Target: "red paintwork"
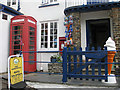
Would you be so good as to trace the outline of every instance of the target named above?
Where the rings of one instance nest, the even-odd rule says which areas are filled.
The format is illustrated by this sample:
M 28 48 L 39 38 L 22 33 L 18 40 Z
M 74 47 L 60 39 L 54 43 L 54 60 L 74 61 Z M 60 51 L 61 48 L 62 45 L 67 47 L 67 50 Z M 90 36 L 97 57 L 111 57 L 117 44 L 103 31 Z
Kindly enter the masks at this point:
M 36 51 L 36 43 L 37 33 L 36 35 L 37 31 L 37 22 L 33 17 L 29 16 L 21 15 L 17 15 L 19 16 L 16 16 L 11 19 L 10 30 L 10 55 L 13 55 L 15 50 L 21 51 L 19 50 L 26 51 Z M 20 37 L 20 39 L 16 39 L 21 41 L 19 42 L 21 43 L 17 44 L 12 43 L 14 42 L 14 39 L 12 37 L 14 36 L 12 32 L 13 32 L 12 27 L 16 26 L 20 26 L 19 25 L 23 27 L 22 29 L 18 29 L 22 31 L 22 33 L 15 35 L 18 36 L 16 35 L 20 35 L 22 36 L 22 40 Z M 32 64 L 28 62 L 24 62 L 24 71 L 27 71 L 32 72 L 36 71 L 36 63 L 32 63 Z M 34 28 L 35 28 L 34 34 L 35 33 L 33 37 L 34 37 L 34 44 L 32 45 L 30 45 L 30 36 L 29 32 L 30 34 L 29 26 L 30 26 Z M 30 61 L 30 57 L 29 59 L 30 53 L 23 53 L 24 61 Z M 14 47 L 14 45 L 20 45 L 20 49 L 13 49 Z M 24 21 L 17 22 L 13 22 L 13 20 L 17 20 L 20 19 L 24 19 Z M 33 53 L 34 59 L 31 59 L 32 61 L 36 61 L 36 53 Z M 34 46 L 34 49 L 32 50 L 29 49 L 29 46 Z M 34 24 L 30 22 L 28 22 L 28 19 L 34 22 L 36 23 Z
M 64 37 L 59 37 L 59 50 L 62 51 L 64 49 L 61 48 L 61 44 L 64 44 L 64 41 L 66 41 L 66 38 Z M 61 53 L 62 55 L 62 52 Z

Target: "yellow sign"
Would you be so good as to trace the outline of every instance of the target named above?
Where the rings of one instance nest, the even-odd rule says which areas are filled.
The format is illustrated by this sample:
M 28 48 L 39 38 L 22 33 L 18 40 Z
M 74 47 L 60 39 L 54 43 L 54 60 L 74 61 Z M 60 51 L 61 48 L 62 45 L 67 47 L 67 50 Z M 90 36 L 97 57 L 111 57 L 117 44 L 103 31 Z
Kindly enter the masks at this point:
M 15 84 L 20 82 L 23 81 L 23 70 L 22 57 L 13 57 L 11 58 L 10 59 L 10 77 L 11 79 L 10 80 L 11 84 Z

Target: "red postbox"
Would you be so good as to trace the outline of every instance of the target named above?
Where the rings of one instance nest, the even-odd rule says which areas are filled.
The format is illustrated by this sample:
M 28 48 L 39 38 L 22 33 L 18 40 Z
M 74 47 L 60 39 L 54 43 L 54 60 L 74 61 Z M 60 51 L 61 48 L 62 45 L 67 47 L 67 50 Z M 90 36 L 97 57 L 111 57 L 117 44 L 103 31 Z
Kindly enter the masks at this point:
M 64 47 L 64 41 L 66 41 L 66 38 L 64 37 L 59 37 L 59 50 L 62 51 Z M 61 53 L 62 55 L 62 52 Z
M 10 30 L 10 55 L 20 54 L 18 53 L 21 51 L 36 51 L 36 40 L 37 34 L 36 36 L 37 26 L 37 21 L 32 17 L 31 16 L 19 15 L 20 16 L 16 16 L 11 19 Z M 31 72 L 36 71 L 36 64 L 37 63 L 31 61 L 37 61 L 36 60 L 36 53 L 23 53 L 24 61 L 30 61 L 32 62 L 24 62 L 24 70 L 27 71 Z

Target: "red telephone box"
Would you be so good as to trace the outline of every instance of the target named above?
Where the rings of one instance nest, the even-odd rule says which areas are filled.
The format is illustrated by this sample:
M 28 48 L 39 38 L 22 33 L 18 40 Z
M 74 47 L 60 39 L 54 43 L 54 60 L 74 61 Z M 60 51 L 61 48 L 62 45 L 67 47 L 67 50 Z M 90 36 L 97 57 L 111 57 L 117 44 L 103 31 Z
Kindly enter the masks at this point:
M 19 15 L 20 16 L 16 16 L 11 19 L 10 30 L 10 55 L 20 54 L 18 53 L 21 51 L 36 51 L 36 37 L 37 25 L 37 21 L 32 17 L 31 16 Z M 24 62 L 24 70 L 27 71 L 31 72 L 36 71 L 36 63 L 34 62 Z M 23 53 L 24 61 L 36 61 L 36 53 Z
M 64 37 L 59 37 L 59 50 L 62 51 L 64 47 L 64 41 L 66 41 L 66 38 Z M 62 55 L 62 52 L 61 53 Z

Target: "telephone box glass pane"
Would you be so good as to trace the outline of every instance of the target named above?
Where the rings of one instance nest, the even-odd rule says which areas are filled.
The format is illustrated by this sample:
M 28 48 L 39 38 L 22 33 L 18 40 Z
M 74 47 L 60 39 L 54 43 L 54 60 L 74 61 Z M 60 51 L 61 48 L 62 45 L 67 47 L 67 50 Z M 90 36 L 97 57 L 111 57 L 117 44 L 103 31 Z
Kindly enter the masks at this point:
M 35 44 L 34 41 L 30 41 L 30 45 L 34 45 Z
M 14 56 L 16 54 L 18 54 L 21 52 L 19 50 L 15 50 L 14 52 Z
M 20 49 L 20 45 L 18 46 L 14 46 L 14 49 Z
M 34 37 L 30 37 L 30 40 L 35 40 L 35 38 Z
M 31 50 L 34 50 L 34 46 L 29 46 L 30 51 Z
M 32 36 L 35 36 L 35 33 L 34 32 L 30 32 L 31 37 Z
M 20 41 L 14 41 L 14 44 L 20 44 Z
M 35 31 L 35 28 L 34 28 L 30 26 L 29 29 L 31 31 Z

